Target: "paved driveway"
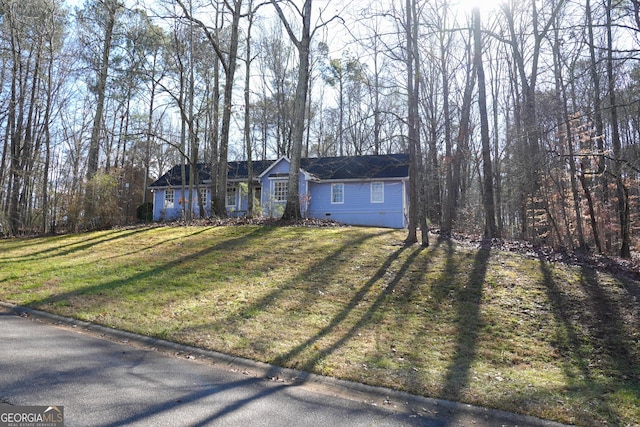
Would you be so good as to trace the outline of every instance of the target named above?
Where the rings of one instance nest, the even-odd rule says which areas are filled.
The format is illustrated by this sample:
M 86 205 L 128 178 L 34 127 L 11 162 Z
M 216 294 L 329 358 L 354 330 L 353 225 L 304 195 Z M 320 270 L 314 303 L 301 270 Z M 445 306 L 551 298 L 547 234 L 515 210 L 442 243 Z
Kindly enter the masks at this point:
M 113 426 L 446 426 L 559 426 L 540 420 L 413 396 L 388 390 L 316 377 L 216 354 L 156 341 L 3 305 L 0 309 L 0 404 L 19 405 L 63 405 L 66 427 Z

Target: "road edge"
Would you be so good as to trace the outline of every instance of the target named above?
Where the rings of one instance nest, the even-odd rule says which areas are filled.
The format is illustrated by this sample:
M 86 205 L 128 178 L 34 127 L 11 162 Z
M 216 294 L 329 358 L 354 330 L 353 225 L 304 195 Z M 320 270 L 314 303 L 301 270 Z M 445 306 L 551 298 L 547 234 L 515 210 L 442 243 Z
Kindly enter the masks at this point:
M 566 427 L 567 425 L 530 416 L 456 402 L 415 395 L 406 392 L 378 386 L 369 385 L 272 365 L 266 363 L 235 356 L 120 330 L 27 307 L 0 301 L 0 310 L 25 318 L 90 334 L 96 337 L 191 360 L 211 364 L 215 367 L 270 381 L 282 382 L 294 386 L 303 386 L 324 394 L 332 395 L 390 409 L 397 412 L 409 413 L 418 416 L 435 416 L 447 418 L 455 418 L 498 421 L 503 425 L 542 427 Z

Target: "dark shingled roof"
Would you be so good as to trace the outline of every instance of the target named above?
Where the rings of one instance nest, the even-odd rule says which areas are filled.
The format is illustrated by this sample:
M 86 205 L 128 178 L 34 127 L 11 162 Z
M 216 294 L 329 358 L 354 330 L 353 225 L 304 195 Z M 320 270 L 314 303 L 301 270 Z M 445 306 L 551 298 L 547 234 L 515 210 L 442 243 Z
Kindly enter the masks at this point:
M 158 187 L 166 187 L 171 186 L 176 187 L 182 185 L 181 170 L 181 165 L 176 165 L 152 184 L 150 186 L 151 188 Z M 228 180 L 236 180 L 247 179 L 248 175 L 248 161 L 232 161 L 228 163 Z M 211 180 L 210 164 L 201 163 L 197 165 L 200 183 Z M 253 161 L 253 172 L 256 177 L 266 170 L 270 166 L 275 162 L 272 159 L 265 161 Z M 189 184 L 191 165 L 185 165 L 186 181 L 185 185 Z
M 391 155 L 374 155 L 341 157 L 307 158 L 301 159 L 301 169 L 312 175 L 315 179 L 322 180 L 375 179 L 394 178 L 405 178 L 409 176 L 409 156 L 405 154 L 393 154 Z M 152 188 L 182 185 L 181 172 L 181 165 L 176 165 L 152 184 Z M 246 180 L 248 176 L 248 161 L 230 161 L 228 165 L 228 180 Z M 264 161 L 253 161 L 253 174 L 257 177 L 274 164 L 276 160 L 268 160 Z M 200 183 L 211 180 L 210 165 L 200 163 L 198 168 Z M 189 183 L 190 165 L 185 165 L 187 181 L 185 185 Z
M 157 187 L 182 186 L 181 165 L 176 165 L 152 184 L 151 183 L 150 188 Z M 199 164 L 198 163 L 199 177 L 200 182 L 210 179 L 210 169 L 209 165 Z M 191 165 L 185 165 L 186 185 L 189 181 Z
M 391 155 L 376 155 L 341 157 L 311 158 L 301 159 L 301 168 L 318 179 L 325 180 L 372 179 L 395 178 L 403 178 L 409 176 L 409 156 L 406 154 L 395 154 Z

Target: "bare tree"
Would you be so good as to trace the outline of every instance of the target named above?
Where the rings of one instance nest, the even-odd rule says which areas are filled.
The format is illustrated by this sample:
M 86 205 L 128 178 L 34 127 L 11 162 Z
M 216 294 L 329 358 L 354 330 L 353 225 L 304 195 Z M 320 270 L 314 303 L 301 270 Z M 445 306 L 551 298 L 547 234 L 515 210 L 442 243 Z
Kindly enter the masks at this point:
M 254 188 L 253 155 L 253 151 L 251 129 L 251 101 L 250 97 L 251 79 L 251 66 L 253 61 L 252 50 L 252 31 L 255 18 L 255 14 L 256 10 L 253 5 L 253 0 L 249 0 L 249 10 L 247 18 L 248 22 L 246 31 L 245 64 L 244 110 L 244 134 L 247 163 L 247 216 L 252 219 L 254 212 Z
M 514 14 L 514 6 L 505 4 L 501 5 L 507 28 L 509 39 L 498 37 L 510 46 L 513 62 L 519 81 L 521 101 L 519 107 L 521 109 L 517 116 L 520 122 L 516 125 L 521 129 L 521 164 L 524 179 L 521 183 L 520 196 L 520 214 L 521 235 L 526 238 L 529 234 L 529 223 L 527 210 L 528 200 L 532 200 L 539 187 L 542 155 L 540 151 L 540 130 L 536 120 L 536 95 L 538 80 L 540 76 L 540 58 L 542 54 L 542 45 L 555 18 L 567 1 L 563 0 L 552 5 L 546 16 L 546 20 L 542 21 L 545 17 L 538 8 L 536 1 L 529 1 L 524 5 L 530 9 L 530 20 L 527 24 L 531 30 L 526 32 L 517 30 Z M 520 39 L 526 34 L 530 34 L 532 38 L 528 63 L 525 56 L 523 44 Z
M 619 125 L 618 108 L 616 94 L 616 75 L 614 74 L 613 27 L 612 15 L 613 11 L 613 4 L 612 0 L 605 0 L 606 19 L 607 57 L 606 56 L 607 79 L 609 94 L 611 133 L 611 139 L 613 151 L 613 155 L 612 174 L 616 183 L 616 190 L 618 209 L 618 214 L 620 229 L 620 242 L 619 255 L 624 258 L 631 258 L 630 243 L 630 217 L 629 194 L 623 179 L 621 166 L 622 158 L 622 151 Z
M 578 130 L 574 128 L 572 119 L 569 112 L 569 102 L 567 92 L 567 86 L 564 80 L 563 70 L 565 67 L 564 60 L 561 50 L 560 32 L 559 23 L 555 22 L 553 26 L 553 38 L 552 42 L 554 58 L 554 70 L 556 85 L 555 91 L 557 99 L 561 102 L 562 108 L 558 113 L 559 115 L 558 124 L 564 129 L 564 133 L 561 137 L 565 140 L 567 149 L 572 198 L 578 244 L 579 248 L 585 248 L 586 244 L 584 235 L 582 215 L 580 205 L 580 197 L 578 183 L 575 150 L 574 146 L 577 135 L 573 134 Z M 555 19 L 559 22 L 559 16 Z
M 91 136 L 87 160 L 86 178 L 88 182 L 87 192 L 85 196 L 85 210 L 84 217 L 86 222 L 85 227 L 91 227 L 98 226 L 100 221 L 96 216 L 96 204 L 93 198 L 91 188 L 91 181 L 98 170 L 101 143 L 104 137 L 104 125 L 105 103 L 107 99 L 107 85 L 111 60 L 111 54 L 113 46 L 114 31 L 116 27 L 118 16 L 125 7 L 120 0 L 97 0 L 93 3 L 89 3 L 81 15 L 81 20 L 86 28 L 96 28 L 100 30 L 95 34 L 96 40 L 88 40 L 87 46 L 91 49 L 92 44 L 97 49 L 96 42 L 100 43 L 99 51 L 89 52 L 89 61 L 94 68 L 96 74 L 94 88 L 96 100 Z
M 310 52 L 311 40 L 318 29 L 325 26 L 337 16 L 312 28 L 311 18 L 312 6 L 312 0 L 305 0 L 301 9 L 290 0 L 279 1 L 275 0 L 270 0 L 273 5 L 291 40 L 298 52 L 298 73 L 294 104 L 294 114 L 292 136 L 292 149 L 290 155 L 290 168 L 287 200 L 282 219 L 296 219 L 301 217 L 299 186 L 300 166 L 302 149 L 304 142 L 305 121 L 310 72 Z M 300 36 L 296 35 L 294 28 L 281 6 L 281 2 L 291 6 L 301 21 Z
M 290 155 L 290 168 L 287 200 L 282 219 L 295 219 L 301 217 L 299 186 L 299 173 L 302 149 L 304 137 L 306 105 L 308 92 L 310 65 L 310 45 L 313 33 L 311 25 L 312 0 L 305 0 L 301 9 L 295 8 L 301 20 L 302 25 L 300 37 L 296 36 L 293 28 L 277 0 L 271 0 L 291 40 L 298 52 L 298 75 L 294 105 L 294 113 L 292 143 L 292 149 Z
M 418 35 L 417 0 L 406 0 L 405 21 L 406 52 L 408 110 L 407 121 L 408 133 L 407 133 L 410 161 L 409 171 L 410 175 L 410 199 L 409 210 L 408 233 L 405 244 L 410 245 L 418 242 L 417 227 L 421 227 L 422 246 L 429 246 L 428 232 L 424 210 L 424 204 L 422 182 L 422 160 L 420 144 L 420 127 L 419 108 L 420 86 L 420 74 L 419 70 L 420 64 L 419 51 L 417 45 Z
M 87 20 L 86 25 L 92 26 L 98 24 L 102 26 L 100 60 L 94 64 L 96 68 L 96 85 L 95 90 L 97 98 L 92 130 L 90 147 L 87 159 L 87 179 L 90 180 L 97 171 L 98 167 L 100 141 L 103 123 L 108 74 L 109 70 L 113 35 L 118 13 L 123 9 L 124 5 L 118 0 L 106 0 L 102 1 L 98 1 L 93 5 L 95 16 L 83 15 Z M 88 9 L 87 14 L 92 13 Z
M 290 155 L 293 116 L 294 86 L 293 64 L 294 60 L 293 50 L 282 36 L 282 30 L 280 26 L 275 24 L 263 30 L 259 37 L 260 67 L 260 72 L 262 76 L 260 98 L 255 104 L 256 121 L 259 125 L 261 132 L 263 160 L 267 157 L 267 151 L 272 151 L 277 156 Z
M 3 195 L 0 205 L 7 218 L 9 235 L 32 231 L 37 228 L 46 231 L 46 219 L 36 225 L 35 212 L 47 209 L 48 193 L 48 180 L 42 176 L 50 172 L 51 140 L 50 125 L 55 91 L 59 84 L 54 81 L 55 57 L 61 47 L 58 41 L 64 27 L 61 8 L 47 0 L 30 0 L 22 2 L 5 2 L 0 5 L 1 20 L 0 25 L 0 36 L 6 49 L 3 57 L 2 76 L 0 94 L 5 92 L 6 96 L 0 117 L 0 125 L 3 129 L 4 138 L 0 171 L 0 185 Z
M 211 46 L 214 50 L 223 68 L 225 75 L 223 102 L 222 124 L 217 161 L 213 160 L 212 175 L 216 175 L 216 179 L 212 180 L 212 210 L 217 216 L 226 217 L 227 169 L 233 98 L 234 80 L 237 67 L 237 60 L 239 41 L 239 29 L 242 12 L 243 0 L 236 0 L 229 2 L 224 2 L 225 6 L 231 14 L 231 23 L 229 43 L 226 49 L 222 47 L 216 31 L 211 29 L 202 21 L 196 18 L 181 0 L 176 0 L 187 18 L 198 25 L 204 32 Z
M 481 130 L 483 171 L 484 185 L 485 233 L 485 238 L 493 238 L 498 237 L 497 227 L 495 221 L 495 205 L 493 187 L 493 170 L 492 165 L 488 118 L 486 99 L 487 99 L 484 69 L 482 58 L 482 43 L 481 20 L 480 9 L 476 6 L 473 10 L 474 42 L 474 60 L 477 75 L 478 85 L 478 100 Z

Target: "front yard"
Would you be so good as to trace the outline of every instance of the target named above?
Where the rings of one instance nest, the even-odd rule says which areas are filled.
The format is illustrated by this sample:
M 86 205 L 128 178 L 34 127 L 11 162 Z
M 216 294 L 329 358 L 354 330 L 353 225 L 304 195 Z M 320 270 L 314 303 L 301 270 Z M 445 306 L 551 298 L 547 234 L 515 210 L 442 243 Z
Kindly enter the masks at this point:
M 404 390 L 415 394 L 465 402 L 585 426 L 637 426 L 640 419 L 640 304 L 630 290 L 639 283 L 585 267 L 549 262 L 532 254 L 528 256 L 462 243 L 436 242 L 429 248 L 403 247 L 404 231 L 350 227 L 307 228 L 245 225 L 234 227 L 166 227 L 117 230 L 42 238 L 0 241 L 0 300 L 151 336 L 334 377 Z

